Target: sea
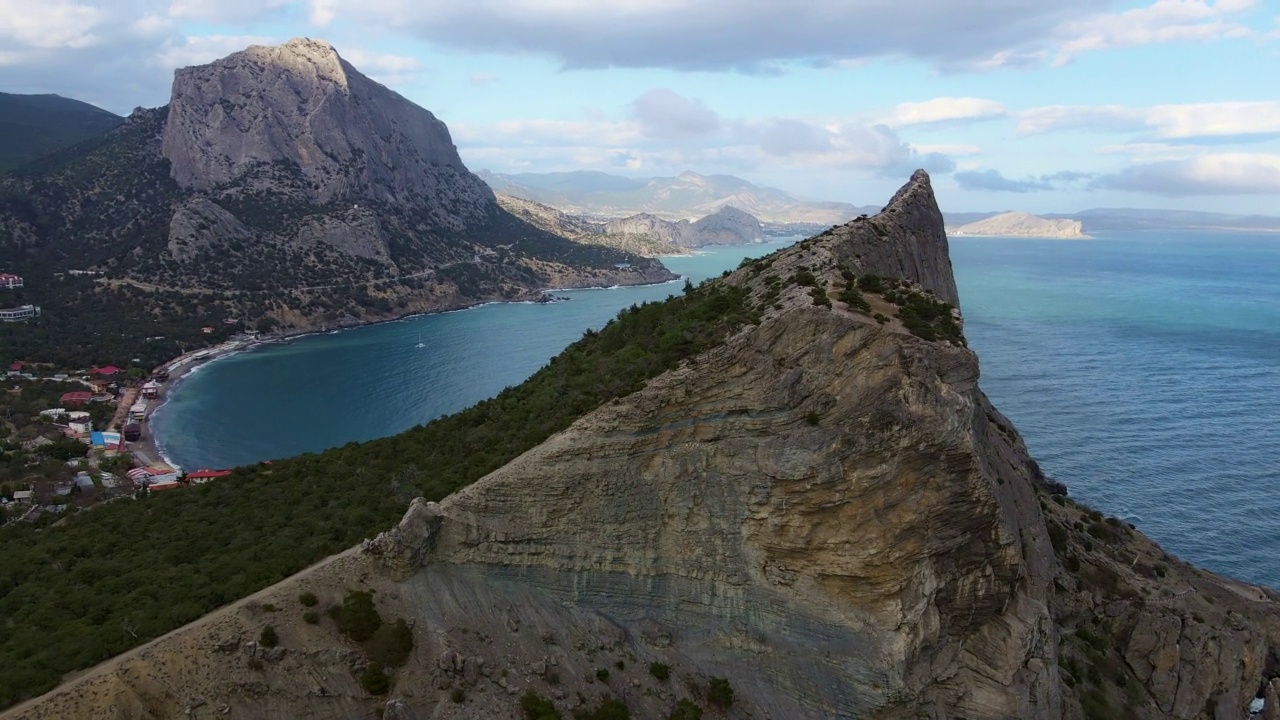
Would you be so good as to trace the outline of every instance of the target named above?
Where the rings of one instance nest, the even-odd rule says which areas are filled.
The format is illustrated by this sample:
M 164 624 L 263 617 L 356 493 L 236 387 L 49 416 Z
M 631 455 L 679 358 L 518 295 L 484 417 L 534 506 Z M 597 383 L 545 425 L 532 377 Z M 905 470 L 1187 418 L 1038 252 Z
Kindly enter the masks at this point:
M 1195 232 L 1134 232 L 1073 241 L 956 237 L 950 243 L 969 345 L 980 355 L 983 390 L 1017 426 L 1046 473 L 1069 486 L 1072 496 L 1138 526 L 1173 554 L 1218 572 L 1280 589 L 1280 235 Z M 624 307 L 681 292 L 684 280 L 664 285 L 555 292 L 563 300 L 548 304 L 497 304 L 294 339 L 210 362 L 185 378 L 150 422 L 165 455 L 185 469 L 229 467 L 386 436 L 466 407 L 526 378 L 589 328 L 599 328 Z M 696 283 L 794 242 L 789 238 L 758 245 L 709 249 L 697 255 L 663 258 L 669 269 Z

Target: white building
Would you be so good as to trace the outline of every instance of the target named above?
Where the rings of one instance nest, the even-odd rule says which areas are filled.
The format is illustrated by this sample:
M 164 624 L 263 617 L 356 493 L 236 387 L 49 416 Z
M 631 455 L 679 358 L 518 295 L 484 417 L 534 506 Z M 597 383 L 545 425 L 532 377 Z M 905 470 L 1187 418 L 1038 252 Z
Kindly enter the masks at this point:
M 40 315 L 40 310 L 39 306 L 31 305 L 24 305 L 16 308 L 4 309 L 0 309 L 0 321 L 5 322 L 16 322 L 29 320 Z

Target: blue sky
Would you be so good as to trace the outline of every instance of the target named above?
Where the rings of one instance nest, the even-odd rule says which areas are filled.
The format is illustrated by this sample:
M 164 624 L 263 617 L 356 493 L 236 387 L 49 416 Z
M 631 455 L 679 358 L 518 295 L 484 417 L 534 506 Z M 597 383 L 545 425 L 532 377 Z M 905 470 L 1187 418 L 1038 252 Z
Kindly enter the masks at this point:
M 173 68 L 209 61 L 254 43 L 276 43 L 298 35 L 326 39 L 353 65 L 444 119 L 470 168 L 508 172 L 592 169 L 633 176 L 729 173 L 811 198 L 877 205 L 919 165 L 931 171 L 943 210 L 1073 211 L 1091 207 L 1155 207 L 1280 215 L 1280 3 L 1273 0 L 909 0 L 847 0 L 843 2 L 754 0 L 292 0 L 0 0 L 0 91 L 55 92 L 120 112 L 166 103 Z

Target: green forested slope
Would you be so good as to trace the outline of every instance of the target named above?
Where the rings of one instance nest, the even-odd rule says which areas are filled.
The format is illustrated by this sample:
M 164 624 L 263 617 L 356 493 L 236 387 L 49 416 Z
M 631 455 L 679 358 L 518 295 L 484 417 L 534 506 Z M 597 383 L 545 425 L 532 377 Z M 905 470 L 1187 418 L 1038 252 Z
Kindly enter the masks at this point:
M 104 134 L 122 123 L 123 118 L 87 103 L 54 95 L 25 95 L 0 93 L 0 174 L 52 152 Z
M 0 708 L 47 690 L 67 672 L 95 663 L 195 619 L 220 606 L 277 581 L 394 524 L 415 495 L 437 500 L 494 470 L 604 402 L 637 391 L 649 379 L 712 346 L 759 315 L 743 290 L 713 281 L 665 302 L 631 307 L 597 333 L 591 330 L 526 382 L 462 412 L 389 438 L 241 469 L 224 480 L 135 501 L 123 500 L 72 516 L 58 526 L 13 525 L 0 528 L 0 686 Z

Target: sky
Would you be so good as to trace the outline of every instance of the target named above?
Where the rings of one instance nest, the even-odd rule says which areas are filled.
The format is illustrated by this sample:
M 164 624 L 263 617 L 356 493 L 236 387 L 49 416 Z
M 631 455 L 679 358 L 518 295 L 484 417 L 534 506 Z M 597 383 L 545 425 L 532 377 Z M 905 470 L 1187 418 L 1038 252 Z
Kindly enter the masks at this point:
M 545 0 L 0 0 L 0 92 L 63 94 L 122 114 L 167 103 L 174 68 L 211 61 L 252 44 L 274 44 L 302 36 L 327 40 L 354 66 L 445 120 L 468 168 L 507 173 L 594 170 L 635 177 L 726 173 L 813 199 L 880 205 L 918 166 L 929 170 L 944 211 L 1070 212 L 1092 207 L 1146 207 L 1280 215 L 1280 0 Z

